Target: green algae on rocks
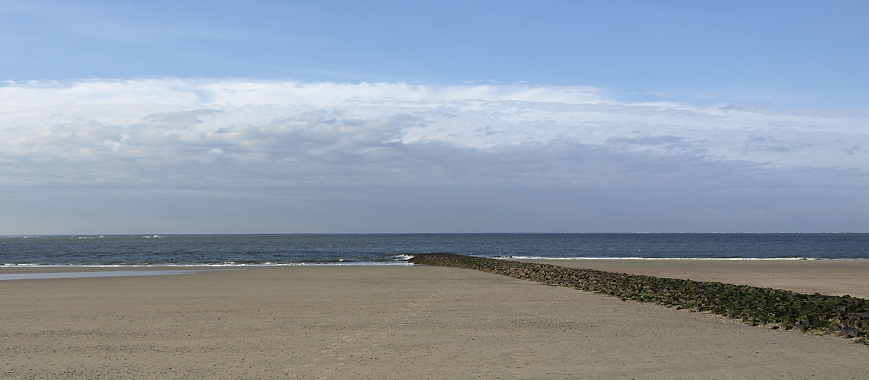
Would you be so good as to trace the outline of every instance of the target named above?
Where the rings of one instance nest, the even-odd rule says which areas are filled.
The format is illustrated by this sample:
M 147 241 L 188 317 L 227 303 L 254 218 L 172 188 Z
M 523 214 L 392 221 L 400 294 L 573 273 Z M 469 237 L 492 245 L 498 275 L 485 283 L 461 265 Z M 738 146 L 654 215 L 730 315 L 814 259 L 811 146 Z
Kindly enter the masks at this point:
M 530 263 L 441 253 L 433 254 L 418 254 L 407 261 L 415 264 L 466 268 L 534 281 L 547 285 L 570 287 L 581 290 L 614 296 L 627 300 L 655 303 L 674 308 L 713 313 L 727 317 L 741 320 L 752 325 L 770 325 L 774 328 L 795 329 L 805 332 L 835 333 L 865 344 L 869 344 L 869 300 L 848 296 L 809 295 L 784 290 L 711 282 L 705 282 L 601 271 L 588 269 L 562 267 L 548 264 Z

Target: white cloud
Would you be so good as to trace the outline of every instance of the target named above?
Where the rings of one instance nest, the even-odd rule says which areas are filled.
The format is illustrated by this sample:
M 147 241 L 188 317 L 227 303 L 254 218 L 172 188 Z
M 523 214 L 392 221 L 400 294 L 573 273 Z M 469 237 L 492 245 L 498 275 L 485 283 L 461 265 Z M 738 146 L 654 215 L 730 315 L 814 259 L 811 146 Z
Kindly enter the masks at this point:
M 849 201 L 839 199 L 840 209 L 854 209 L 855 194 L 866 188 L 869 163 L 869 117 L 859 115 L 785 114 L 721 105 L 698 107 L 669 102 L 629 103 L 609 98 L 604 91 L 587 87 L 573 88 L 475 85 L 437 87 L 390 83 L 312 83 L 217 80 L 154 79 L 150 80 L 10 83 L 0 89 L 0 189 L 37 189 L 46 196 L 59 196 L 55 188 L 80 186 L 90 192 L 129 191 L 144 197 L 142 191 L 198 192 L 201 196 L 262 197 L 274 200 L 293 195 L 318 204 L 342 202 L 349 188 L 385 203 L 378 194 L 393 187 L 441 187 L 465 203 L 468 186 L 504 196 L 503 208 L 536 203 L 528 192 L 582 191 L 602 199 L 645 199 L 665 205 L 672 196 L 683 200 L 659 215 L 684 220 L 684 214 L 725 215 L 735 224 L 740 211 L 762 207 L 751 197 L 774 188 L 804 194 L 771 199 L 791 204 L 774 206 L 783 210 L 808 198 L 815 202 L 835 192 Z M 654 217 L 645 210 L 644 222 L 625 225 L 655 224 Z M 706 195 L 695 201 L 680 191 Z M 631 217 L 611 217 L 610 227 Z M 804 195 L 823 188 L 827 195 Z M 537 201 L 558 203 L 556 197 Z M 730 228 L 711 223 L 708 228 Z M 813 203 L 811 210 L 824 208 Z
M 462 148 L 491 149 L 495 147 L 544 145 L 557 141 L 606 147 L 618 151 L 643 151 L 659 155 L 699 155 L 708 160 L 745 161 L 774 166 L 819 167 L 863 169 L 869 167 L 869 135 L 864 129 L 869 118 L 779 114 L 744 110 L 731 106 L 694 107 L 675 103 L 624 103 L 606 97 L 601 90 L 584 87 L 570 88 L 506 86 L 414 86 L 401 83 L 367 83 L 355 84 L 227 81 L 166 79 L 160 80 L 88 81 L 62 84 L 37 82 L 0 86 L 0 101 L 4 106 L 0 119 L 4 155 L 41 154 L 75 156 L 77 152 L 100 152 L 108 146 L 118 159 L 126 152 L 144 155 L 156 154 L 171 145 L 179 155 L 192 155 L 205 145 L 217 144 L 240 155 L 251 154 L 265 142 L 307 136 L 309 146 L 339 139 L 345 148 L 373 148 L 384 142 L 408 144 L 437 143 Z M 369 139 L 375 134 L 383 141 Z M 281 154 L 279 146 L 272 154 Z

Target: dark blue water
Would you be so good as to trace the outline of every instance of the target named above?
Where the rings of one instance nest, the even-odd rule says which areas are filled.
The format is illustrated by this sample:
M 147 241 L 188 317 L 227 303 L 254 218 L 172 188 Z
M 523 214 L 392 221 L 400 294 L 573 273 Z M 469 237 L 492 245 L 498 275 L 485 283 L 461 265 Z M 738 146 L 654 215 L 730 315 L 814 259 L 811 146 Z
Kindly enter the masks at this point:
M 20 236 L 0 237 L 0 264 L 9 265 L 268 265 L 305 264 L 399 264 L 412 254 L 443 252 L 489 257 L 561 258 L 682 258 L 705 259 L 780 259 L 797 258 L 820 259 L 869 259 L 869 234 L 854 234 L 315 234 L 253 235 L 77 236 Z

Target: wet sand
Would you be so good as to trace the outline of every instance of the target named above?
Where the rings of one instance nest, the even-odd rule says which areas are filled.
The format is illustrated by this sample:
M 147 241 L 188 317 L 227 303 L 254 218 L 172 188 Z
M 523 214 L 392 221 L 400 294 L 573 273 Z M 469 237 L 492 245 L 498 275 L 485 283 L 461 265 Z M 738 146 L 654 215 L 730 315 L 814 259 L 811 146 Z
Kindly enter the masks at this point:
M 710 315 L 680 311 L 463 269 L 434 267 L 266 267 L 157 276 L 0 280 L 0 377 L 12 379 L 37 378 L 103 379 L 124 378 L 178 379 L 316 379 L 438 379 L 505 378 L 509 379 L 620 378 L 669 379 L 738 379 L 869 378 L 869 348 L 844 339 L 728 323 Z M 700 262 L 694 270 L 722 276 L 724 262 Z M 742 281 L 749 269 L 766 273 L 772 269 L 751 264 L 741 269 Z M 861 279 L 842 280 L 838 273 L 835 286 L 845 286 Z M 805 269 L 792 269 L 798 286 Z M 787 265 L 772 272 L 786 278 Z M 15 273 L 22 268 L 0 268 L 0 273 Z

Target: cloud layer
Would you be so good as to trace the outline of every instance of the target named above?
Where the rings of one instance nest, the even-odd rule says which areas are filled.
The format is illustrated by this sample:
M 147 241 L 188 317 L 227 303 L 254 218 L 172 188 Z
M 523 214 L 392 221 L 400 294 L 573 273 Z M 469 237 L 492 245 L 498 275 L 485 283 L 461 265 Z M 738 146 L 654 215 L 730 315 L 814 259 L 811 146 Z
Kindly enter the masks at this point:
M 157 211 L 150 222 L 131 222 L 126 229 L 148 228 L 164 219 L 201 223 L 201 227 L 172 226 L 180 232 L 253 232 L 264 227 L 253 220 L 281 223 L 272 232 L 414 231 L 621 230 L 634 231 L 690 230 L 779 230 L 824 229 L 820 219 L 851 210 L 831 229 L 851 229 L 867 206 L 858 194 L 869 188 L 869 115 L 844 112 L 779 112 L 721 104 L 700 107 L 674 103 L 632 103 L 616 100 L 600 89 L 583 87 L 461 86 L 417 86 L 400 83 L 304 83 L 273 81 L 157 79 L 153 80 L 6 83 L 0 89 L 0 196 L 22 205 L 5 216 L 32 221 L 0 225 L 14 234 L 25 226 L 52 224 L 41 219 L 54 215 L 50 208 L 33 213 L 39 198 L 70 214 L 102 198 L 129 205 L 129 213 L 140 215 L 148 204 L 190 203 L 205 219 L 181 218 L 170 210 Z M 106 228 L 117 215 L 106 209 L 92 229 Z M 68 195 L 83 206 L 71 208 L 55 204 Z M 235 212 L 226 203 L 248 204 Z M 247 220 L 245 226 L 216 220 Z

